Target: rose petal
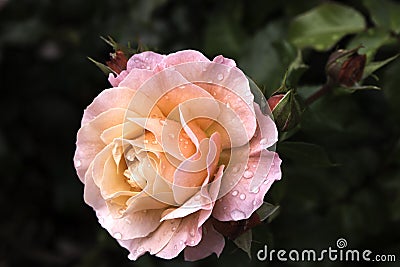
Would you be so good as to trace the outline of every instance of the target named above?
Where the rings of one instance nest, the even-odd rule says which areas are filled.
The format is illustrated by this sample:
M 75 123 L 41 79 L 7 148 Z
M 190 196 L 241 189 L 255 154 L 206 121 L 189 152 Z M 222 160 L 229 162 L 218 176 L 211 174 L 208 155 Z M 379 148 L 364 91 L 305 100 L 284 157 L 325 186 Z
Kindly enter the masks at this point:
M 220 64 L 222 64 L 226 65 L 230 67 L 236 67 L 236 64 L 234 60 L 227 58 L 226 58 L 221 55 L 216 56 L 213 60 L 213 62 Z
M 173 66 L 190 62 L 195 62 L 204 61 L 208 63 L 209 59 L 199 52 L 194 50 L 182 50 L 184 51 L 179 51 L 175 53 L 172 53 L 166 56 L 160 63 L 160 70 Z
M 276 153 L 267 151 L 265 149 L 265 154 L 261 154 L 261 158 L 253 157 L 249 159 L 248 169 L 244 173 L 238 184 L 233 187 L 230 193 L 227 194 L 218 201 L 217 201 L 213 210 L 213 217 L 221 221 L 229 221 L 233 220 L 235 221 L 249 218 L 253 212 L 259 208 L 262 205 L 264 196 L 269 189 L 273 181 L 281 179 L 280 165 L 281 161 Z M 262 168 L 266 169 L 270 166 L 264 166 L 263 157 L 269 157 L 272 155 L 273 159 L 273 163 L 267 175 L 263 177 L 264 181 L 261 185 L 255 192 L 251 192 L 250 190 L 251 180 L 259 178 L 254 176 L 263 175 L 263 172 L 255 169 Z
M 199 218 L 200 212 L 198 212 L 182 218 L 181 222 L 179 226 L 175 231 L 174 234 L 168 243 L 160 252 L 155 255 L 165 259 L 171 259 L 177 256 L 185 247 L 189 246 L 193 246 L 197 245 L 200 241 L 202 236 L 202 228 L 197 226 Z
M 141 53 L 135 54 L 128 60 L 127 65 L 127 71 L 131 71 L 134 69 L 142 69 L 151 70 L 155 69 L 158 64 L 166 57 L 165 55 L 161 55 L 157 53 L 150 51 L 146 51 Z
M 134 91 L 128 88 L 124 87 L 115 88 L 107 89 L 101 92 L 85 110 L 82 120 L 81 125 L 83 125 L 94 119 L 98 115 L 112 108 L 121 108 L 126 109 L 130 103 L 131 99 L 134 95 Z M 122 124 L 121 120 L 118 124 Z
M 270 147 L 278 141 L 278 132 L 275 124 L 273 120 L 269 116 L 262 113 L 259 105 L 255 103 L 254 106 L 255 111 L 258 125 L 256 132 L 250 142 L 250 155 L 255 155 L 264 149 Z
M 100 137 L 103 131 L 111 127 L 119 124 L 124 117 L 125 113 L 124 109 L 117 108 L 113 108 L 103 112 L 94 119 L 82 126 L 78 132 L 77 135 L 76 149 L 74 157 L 74 161 L 78 176 L 82 182 L 86 171 L 89 165 L 95 157 L 105 146 Z
M 130 240 L 117 240 L 120 244 L 122 246 L 128 249 L 130 253 L 128 257 L 132 260 L 136 260 L 140 256 L 147 252 L 150 252 L 150 254 L 156 254 L 162 250 L 166 246 L 173 236 L 175 231 L 179 226 L 181 222 L 181 219 L 176 219 L 162 222 L 156 230 L 147 236 L 143 238 L 138 238 Z
M 191 247 L 186 247 L 184 251 L 184 257 L 186 261 L 196 261 L 207 257 L 214 253 L 219 257 L 225 245 L 225 240 L 223 236 L 215 230 L 210 220 L 203 225 L 203 234 L 201 242 L 197 246 Z

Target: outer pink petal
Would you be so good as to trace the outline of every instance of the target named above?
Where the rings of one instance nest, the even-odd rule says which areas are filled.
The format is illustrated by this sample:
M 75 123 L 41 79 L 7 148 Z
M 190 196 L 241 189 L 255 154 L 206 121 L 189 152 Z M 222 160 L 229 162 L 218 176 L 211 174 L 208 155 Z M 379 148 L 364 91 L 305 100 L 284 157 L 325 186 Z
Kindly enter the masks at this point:
M 160 70 L 173 66 L 180 64 L 191 62 L 208 61 L 206 62 L 211 61 L 201 53 L 197 51 L 193 50 L 182 50 L 184 51 L 179 51 L 175 53 L 172 53 L 166 56 L 159 64 Z
M 203 226 L 203 236 L 201 242 L 197 246 L 193 247 L 186 247 L 184 251 L 184 257 L 186 261 L 196 261 L 205 258 L 214 253 L 219 257 L 225 245 L 225 239 L 220 233 L 215 230 L 210 221 L 207 221 Z
M 160 252 L 155 255 L 165 259 L 171 259 L 177 256 L 185 247 L 190 246 L 194 246 L 198 244 L 201 240 L 202 236 L 202 226 L 198 227 L 199 216 L 201 212 L 196 213 L 192 214 L 183 218 L 179 226 L 176 230 L 173 236 L 168 243 Z M 210 215 L 210 212 L 207 213 Z
M 236 67 L 236 64 L 234 60 L 227 58 L 226 58 L 221 55 L 216 56 L 213 60 L 213 62 L 226 65 L 230 67 Z
M 176 230 L 179 226 L 181 222 L 181 219 L 175 219 L 162 222 L 158 228 L 153 232 L 147 236 L 142 238 L 138 238 L 130 240 L 117 240 L 120 245 L 128 249 L 130 253 L 128 257 L 132 260 L 135 260 L 146 252 L 150 252 L 150 254 L 156 254 L 162 250 L 166 246 L 173 236 Z
M 165 58 L 165 55 L 163 55 L 150 51 L 147 51 L 133 55 L 128 61 L 127 64 L 127 71 L 129 72 L 134 69 L 139 69 L 154 70 L 159 63 Z
M 130 90 L 129 88 L 125 88 L 121 87 L 122 88 L 115 88 L 107 89 L 101 92 L 86 109 L 83 116 L 81 124 L 83 125 L 94 119 L 95 117 L 111 108 L 124 108 L 128 107 L 132 97 L 134 96 L 134 91 Z M 121 124 L 123 121 L 120 121 Z
M 94 182 L 91 173 L 93 165 L 91 164 L 85 178 L 84 198 L 86 203 L 91 206 L 92 206 L 95 211 L 100 223 L 114 238 L 122 240 L 143 237 L 154 231 L 159 226 L 162 210 L 148 210 L 145 213 L 141 211 L 128 214 L 121 218 L 114 218 L 108 209 L 99 189 Z
M 280 168 L 281 160 L 276 153 L 264 150 L 259 157 L 251 157 L 249 160 L 248 169 L 244 172 L 243 176 L 230 192 L 216 202 L 213 212 L 213 217 L 221 221 L 229 221 L 233 220 L 235 221 L 249 218 L 253 212 L 259 208 L 262 205 L 264 196 L 274 181 L 281 179 L 281 172 Z M 253 179 L 258 179 L 257 175 L 263 175 L 257 168 L 266 168 L 263 176 L 264 181 L 255 191 L 251 192 L 250 187 Z M 269 166 L 265 163 L 270 161 L 269 158 L 271 155 L 274 157 L 271 166 L 267 175 L 265 173 L 267 173 Z M 264 163 L 263 156 L 266 158 Z
M 264 149 L 270 147 L 278 141 L 278 132 L 275 124 L 273 120 L 268 115 L 264 115 L 261 111 L 259 105 L 255 103 L 254 106 L 257 122 L 258 123 L 256 131 L 253 137 L 250 142 L 250 156 L 255 155 Z
M 77 133 L 77 139 L 76 146 L 77 146 L 74 157 L 74 162 L 79 178 L 83 181 L 84 176 L 88 167 L 95 157 L 105 146 L 101 139 L 101 135 L 104 130 L 116 125 L 120 124 L 124 117 L 125 113 L 124 109 L 116 108 L 111 109 L 106 110 L 108 111 L 102 113 L 89 123 L 84 125 Z

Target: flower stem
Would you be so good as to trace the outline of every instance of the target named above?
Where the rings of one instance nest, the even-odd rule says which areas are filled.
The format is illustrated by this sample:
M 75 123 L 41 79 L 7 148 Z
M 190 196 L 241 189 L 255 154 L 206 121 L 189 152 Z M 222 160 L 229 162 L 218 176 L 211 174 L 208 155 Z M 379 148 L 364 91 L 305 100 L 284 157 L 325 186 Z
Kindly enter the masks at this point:
M 328 81 L 319 89 L 309 97 L 305 100 L 305 104 L 308 105 L 310 105 L 330 91 L 332 88 L 332 86 L 330 82 Z

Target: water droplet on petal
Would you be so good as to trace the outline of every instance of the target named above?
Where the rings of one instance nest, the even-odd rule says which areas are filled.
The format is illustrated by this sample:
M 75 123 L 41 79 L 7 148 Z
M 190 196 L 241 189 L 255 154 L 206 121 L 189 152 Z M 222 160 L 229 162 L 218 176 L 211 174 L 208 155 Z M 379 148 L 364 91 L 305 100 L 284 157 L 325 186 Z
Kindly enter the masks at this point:
M 226 106 L 229 110 L 230 106 L 230 103 L 228 102 L 227 101 Z
M 172 227 L 171 231 L 172 230 L 173 233 L 176 229 L 176 227 Z
M 259 187 L 254 188 L 251 192 L 257 194 L 259 191 L 260 190 Z
M 254 173 L 252 171 L 248 170 L 244 172 L 243 176 L 244 178 L 249 179 L 253 177 L 254 175 Z
M 75 167 L 77 168 L 81 167 L 82 163 L 80 160 L 76 160 L 75 163 Z
M 183 245 L 184 242 L 181 240 L 179 242 L 180 245 Z
M 122 215 L 123 215 L 123 214 L 125 210 L 122 208 L 121 207 L 118 211 L 119 214 Z
M 131 220 L 128 218 L 126 218 L 124 219 L 127 224 L 131 224 Z
M 232 196 L 237 196 L 238 195 L 238 191 L 236 190 L 235 189 L 232 193 Z
M 149 142 L 146 138 L 144 141 L 144 144 L 148 144 Z
M 177 250 L 177 245 L 174 245 L 174 249 Z
M 234 173 L 237 173 L 239 171 L 240 167 L 238 166 L 234 166 L 232 169 L 233 174 Z
M 255 207 L 258 203 L 258 201 L 256 200 L 255 201 L 254 199 L 253 204 Z
M 201 197 L 200 195 L 196 195 L 194 198 L 194 200 L 199 201 Z
M 166 120 L 162 119 L 161 120 L 160 118 L 159 123 L 164 126 L 165 125 L 167 124 Z
M 183 142 L 187 145 L 189 142 L 187 141 Z
M 151 68 L 149 65 L 145 68 L 148 70 L 152 69 Z
M 217 79 L 220 81 L 223 80 L 224 77 L 222 73 L 220 73 L 217 75 Z
M 153 139 L 152 144 L 156 145 L 158 143 L 156 142 L 158 141 L 154 140 Z
M 186 145 L 185 144 L 184 149 L 187 149 L 189 147 Z
M 245 200 L 246 199 L 246 195 L 244 194 L 242 194 L 238 197 L 242 200 Z
M 169 96 L 165 96 L 165 99 L 168 100 L 169 98 Z
M 120 232 L 116 232 L 115 234 L 114 232 L 114 238 L 118 239 L 122 239 L 122 234 Z
M 225 206 L 224 205 L 223 210 L 226 210 L 228 208 Z
M 190 236 L 193 237 L 195 236 L 195 232 L 193 228 L 190 232 Z
M 138 250 L 139 253 L 143 252 L 145 249 L 142 247 L 141 246 Z
M 268 180 L 266 180 L 265 179 L 264 184 L 268 184 Z
M 141 212 L 146 213 L 147 213 L 147 210 L 144 210 Z
M 185 89 L 185 85 L 181 85 L 183 86 L 179 86 L 180 89 Z
M 175 137 L 175 135 L 171 133 L 167 135 L 172 139 L 176 138 Z
M 231 215 L 232 219 L 236 221 L 239 220 L 245 219 L 246 216 L 245 215 L 242 211 L 237 210 L 233 210 L 231 213 Z
M 193 245 L 195 244 L 195 241 L 193 240 L 191 240 L 190 244 Z
M 214 96 L 218 95 L 217 94 L 214 90 L 213 95 Z

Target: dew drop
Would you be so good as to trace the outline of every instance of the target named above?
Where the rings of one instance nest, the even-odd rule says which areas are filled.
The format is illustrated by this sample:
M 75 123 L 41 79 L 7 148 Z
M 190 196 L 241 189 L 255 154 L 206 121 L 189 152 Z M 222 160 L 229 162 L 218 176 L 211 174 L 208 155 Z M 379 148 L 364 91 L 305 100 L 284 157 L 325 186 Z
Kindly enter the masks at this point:
M 264 184 L 268 184 L 268 180 L 266 180 L 265 179 Z
M 195 232 L 193 228 L 190 232 L 190 236 L 193 237 L 195 236 Z
M 174 245 L 174 249 L 177 250 L 177 245 Z
M 254 199 L 253 204 L 255 207 L 258 203 L 258 201 L 256 200 L 255 201 Z
M 238 195 L 238 191 L 236 190 L 235 189 L 232 193 L 232 196 L 237 196 Z
M 217 79 L 220 81 L 223 80 L 224 77 L 222 73 L 220 73 L 217 75 Z
M 226 103 L 226 107 L 229 109 L 230 107 L 230 103 L 228 103 L 230 102 Z
M 156 142 L 158 141 L 154 140 L 153 139 L 152 144 L 156 145 L 158 143 Z
M 195 241 L 193 240 L 191 240 L 190 244 L 193 245 L 195 244 Z
M 184 245 L 182 244 L 184 243 L 181 239 L 179 243 L 180 245 Z
M 171 231 L 172 230 L 173 233 L 176 229 L 176 227 L 172 227 Z
M 167 124 L 166 120 L 162 119 L 161 120 L 160 118 L 159 123 L 164 126 L 165 125 Z
M 138 250 L 139 253 L 143 252 L 145 249 L 142 247 L 141 246 Z
M 180 138 L 179 141 L 182 142 L 183 142 L 183 138 Z
M 259 187 L 254 188 L 251 192 L 257 194 L 259 191 L 260 190 Z
M 149 142 L 146 138 L 144 141 L 144 144 L 148 144 Z
M 121 207 L 118 211 L 119 214 L 122 215 L 123 215 L 125 210 L 122 208 Z
M 238 197 L 242 200 L 245 200 L 246 199 L 246 195 L 244 194 L 242 194 Z
M 169 96 L 165 96 L 165 99 L 168 100 L 169 98 Z
M 246 216 L 245 215 L 243 212 L 235 209 L 235 211 L 234 209 L 231 213 L 231 216 L 233 220 L 240 220 L 245 219 Z
M 194 198 L 194 200 L 199 201 L 201 197 L 199 196 L 201 195 L 196 195 Z
M 248 170 L 244 172 L 243 177 L 247 179 L 251 178 L 255 175 L 254 174 L 252 171 Z
M 184 149 L 187 149 L 189 147 L 186 145 L 185 144 Z
M 126 218 L 124 219 L 126 223 L 130 225 L 131 224 L 131 220 L 128 218 Z
M 207 71 L 207 68 L 205 67 L 201 70 L 203 70 L 203 72 Z
M 151 69 L 149 65 L 145 68 L 148 70 L 150 70 Z
M 133 161 L 135 158 L 135 153 L 134 149 L 130 149 L 126 154 L 126 159 L 129 161 Z
M 223 210 L 226 210 L 228 208 L 225 206 L 224 205 Z
M 76 160 L 75 163 L 75 167 L 77 168 L 81 167 L 82 163 L 80 160 Z
M 146 213 L 147 213 L 147 210 L 144 210 L 141 212 Z
M 213 94 L 215 96 L 218 94 L 214 91 Z
M 187 145 L 188 143 L 188 141 L 183 142 Z
M 240 169 L 239 166 L 234 166 L 232 169 L 233 174 L 234 173 L 237 173 L 239 170 Z
M 122 234 L 120 232 L 116 232 L 115 234 L 114 232 L 114 238 L 118 239 L 122 239 Z
M 185 86 L 183 85 L 178 87 L 181 89 L 185 89 Z
M 175 137 L 175 135 L 171 133 L 167 135 L 172 139 L 176 138 Z

